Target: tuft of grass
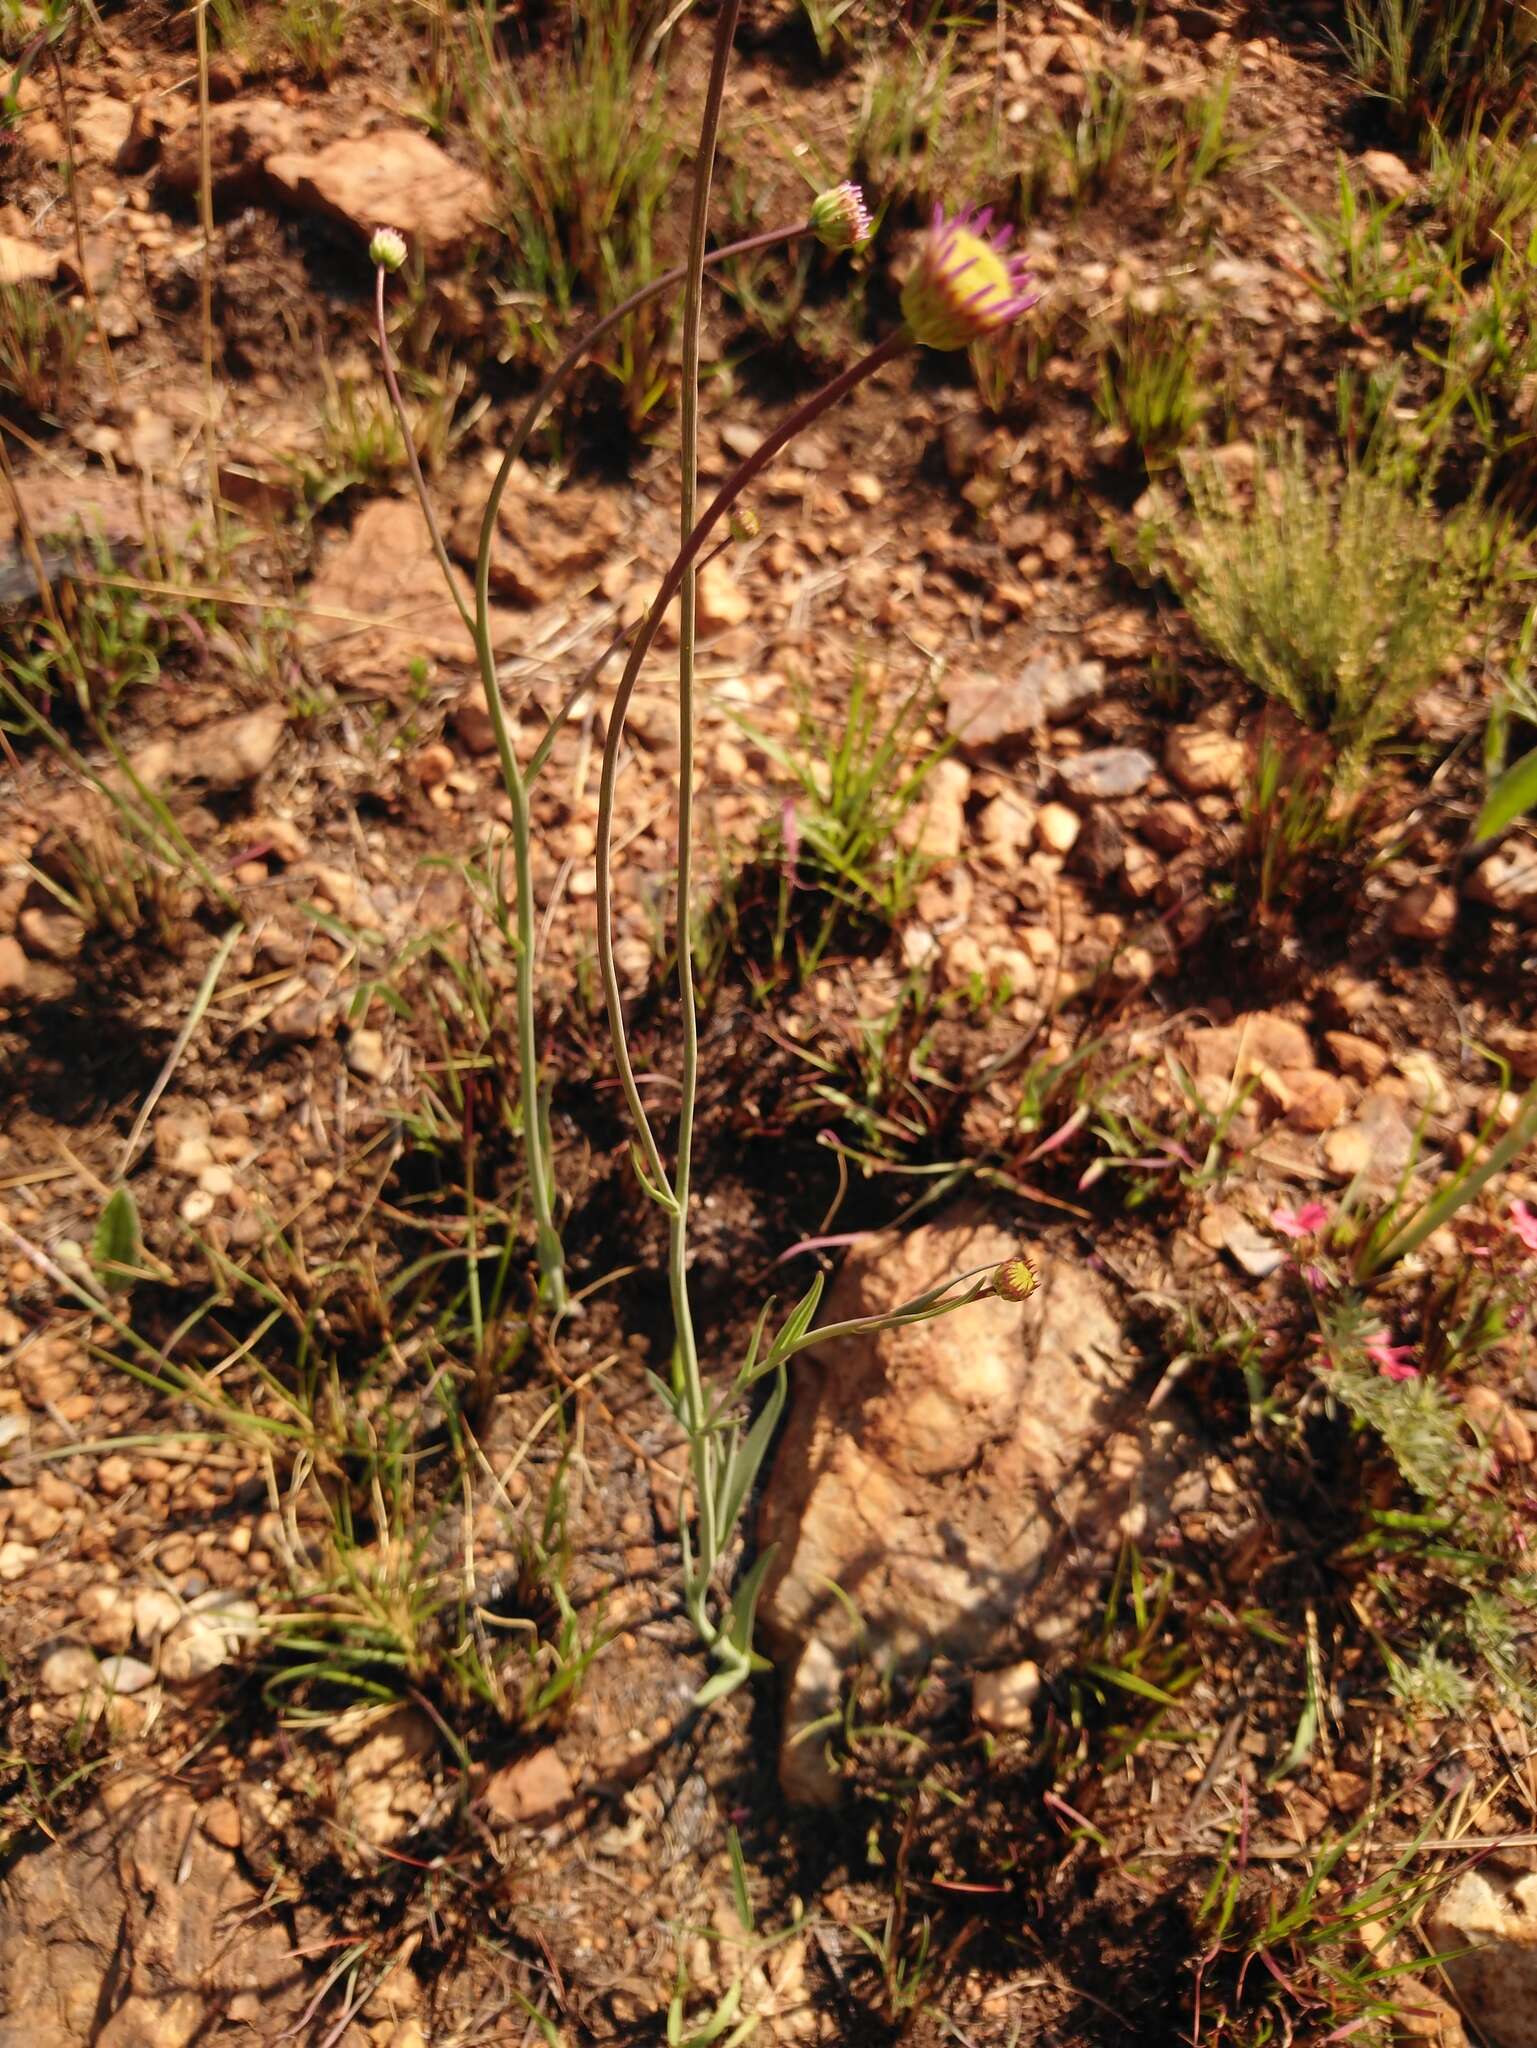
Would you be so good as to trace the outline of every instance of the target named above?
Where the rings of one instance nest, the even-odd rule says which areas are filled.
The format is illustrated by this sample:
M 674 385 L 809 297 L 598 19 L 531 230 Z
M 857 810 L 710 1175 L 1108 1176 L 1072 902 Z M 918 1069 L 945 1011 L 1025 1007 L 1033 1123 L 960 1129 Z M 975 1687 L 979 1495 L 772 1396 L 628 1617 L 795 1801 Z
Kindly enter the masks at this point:
M 496 187 L 505 254 L 499 269 L 507 356 L 551 353 L 561 326 L 575 308 L 601 317 L 656 272 L 655 234 L 682 167 L 666 107 L 664 75 L 643 62 L 629 0 L 596 0 L 573 24 L 572 38 L 555 54 L 514 64 L 481 44 L 470 60 L 476 83 L 467 93 L 469 121 Z M 676 310 L 660 298 L 640 309 L 619 328 L 595 359 L 595 374 L 615 385 L 627 427 L 637 431 L 667 393 Z
M 55 422 L 68 410 L 79 389 L 79 366 L 92 329 L 86 310 L 33 282 L 0 285 L 0 393 L 9 397 L 25 416 Z
M 1151 313 L 1130 310 L 1105 339 L 1095 404 L 1107 428 L 1137 445 L 1150 472 L 1168 465 L 1193 434 L 1208 402 L 1199 362 L 1206 330 L 1176 311 Z
M 385 1404 L 365 1404 L 347 1395 L 349 1488 L 322 1490 L 299 1467 L 297 1492 L 287 1503 L 285 1521 L 297 1530 L 301 1499 L 309 1539 L 289 1549 L 289 1598 L 265 1618 L 266 1697 L 304 1718 L 329 1718 L 341 1698 L 388 1704 L 428 1689 L 451 1711 L 489 1706 L 503 1720 L 529 1725 L 544 1716 L 577 1685 L 603 1646 L 601 1631 L 587 1627 L 569 1598 L 563 1474 L 557 1471 L 538 1529 L 508 1511 L 505 1519 L 520 1563 L 508 1583 L 478 1583 L 472 1542 L 458 1501 L 420 1502 L 415 1472 L 424 1455 L 417 1425 Z M 474 1477 L 465 1458 L 462 1475 L 467 1491 Z
M 289 58 L 302 77 L 314 83 L 328 83 L 343 63 L 350 24 L 347 0 L 285 0 L 271 27 L 276 46 Z
M 1233 134 L 1230 125 L 1232 95 L 1237 73 L 1230 65 L 1201 93 L 1176 103 L 1174 124 L 1154 155 L 1154 172 L 1170 186 L 1176 220 L 1181 219 L 1199 192 L 1235 169 L 1254 150 L 1253 141 Z
M 1241 504 L 1216 464 L 1196 460 L 1185 465 L 1195 520 L 1176 541 L 1176 580 L 1198 630 L 1224 660 L 1305 724 L 1331 736 L 1352 773 L 1396 730 L 1487 614 L 1489 594 L 1482 558 L 1489 515 L 1475 500 L 1445 518 L 1436 512 L 1426 488 L 1361 467 L 1314 466 L 1296 437 L 1278 444 L 1258 466 L 1251 500 Z
M 319 509 L 355 485 L 377 490 L 406 468 L 405 441 L 388 400 L 375 386 L 337 377 L 328 367 L 320 415 L 320 447 L 318 461 L 299 463 L 305 497 Z
M 1283 200 L 1311 233 L 1318 251 L 1318 266 L 1307 282 L 1341 325 L 1359 331 L 1367 316 L 1407 303 L 1413 293 L 1436 275 L 1441 263 L 1412 237 L 1399 238 L 1395 228 L 1403 199 L 1380 199 L 1358 186 L 1343 155 L 1337 165 L 1334 212 L 1315 214 Z
M 861 0 L 800 0 L 802 14 L 823 64 L 833 61 L 847 42 L 848 32 L 843 25 L 846 17 L 856 10 Z
M 944 1092 L 944 1081 L 930 1066 L 934 1032 L 946 1003 L 936 996 L 931 975 L 921 967 L 908 972 L 888 1006 L 873 1015 L 860 1015 L 814 1042 L 797 1046 L 798 1057 L 818 1077 L 793 1111 L 824 1125 L 831 1110 L 841 1128 L 852 1132 L 845 1154 L 864 1163 L 900 1159 L 921 1148 L 935 1133 L 935 1091 Z
M 0 724 L 17 733 L 31 729 L 33 711 L 48 714 L 57 702 L 73 700 L 80 713 L 108 719 L 124 695 L 159 678 L 161 659 L 175 638 L 172 619 L 130 581 L 114 579 L 111 552 L 99 538 L 92 546 L 96 576 L 60 584 L 51 613 L 22 626 L 0 652 L 0 695 L 20 716 L 19 724 L 9 723 L 0 711 Z
M 753 971 L 763 993 L 792 966 L 798 979 L 812 972 L 835 943 L 867 942 L 873 932 L 888 936 L 907 914 L 932 861 L 904 822 L 920 807 L 929 778 L 950 747 L 927 739 L 932 693 L 921 683 L 889 710 L 882 704 L 877 680 L 862 663 L 856 666 L 839 722 L 822 721 L 801 692 L 794 737 L 783 741 L 738 716 L 740 729 L 780 773 L 789 789 L 776 819 L 765 828 L 756 860 L 745 875 L 726 878 L 712 915 L 701 920 L 702 966 L 707 979 L 731 949 L 766 945 L 767 957 Z
M 168 945 L 197 900 L 184 881 L 181 865 L 127 833 L 111 804 L 82 791 L 79 806 L 66 827 L 45 835 L 26 865 L 35 882 L 90 932 L 108 932 L 121 939 Z
M 1537 736 L 1537 672 L 1534 668 L 1534 655 L 1537 651 L 1537 604 L 1527 610 L 1509 668 L 1502 679 L 1487 722 L 1483 750 L 1483 764 L 1488 790 L 1473 829 L 1473 844 L 1480 844 L 1501 834 L 1523 814 L 1537 809 L 1537 745 L 1522 753 L 1513 761 L 1508 760 L 1512 730 L 1517 721 Z
M 1192 2039 L 1211 2048 L 1254 2048 L 1272 2042 L 1345 2040 L 1380 2048 L 1401 2037 L 1404 2014 L 1397 1987 L 1410 1966 L 1389 1960 L 1398 1937 L 1410 1928 L 1451 1874 L 1439 1865 L 1415 1873 L 1432 1824 L 1398 1849 L 1376 1875 L 1355 1884 L 1348 1881 L 1352 1855 L 1377 1817 L 1370 1808 L 1348 1831 L 1312 1846 L 1301 1883 L 1250 1888 L 1247 1826 L 1236 1822 L 1195 1915 L 1210 1944 L 1196 1970 Z M 1403 1996 L 1412 2005 L 1412 1985 Z
M 1285 712 L 1266 717 L 1260 732 L 1251 776 L 1243 796 L 1240 870 L 1250 881 L 1249 894 L 1261 919 L 1285 903 L 1293 900 L 1318 862 L 1343 855 L 1366 827 L 1368 793 L 1340 776 L 1337 757 L 1325 737 L 1298 729 Z
M 867 53 L 862 68 L 859 102 L 852 126 L 850 173 L 865 189 L 879 210 L 911 199 L 934 196 L 932 184 L 945 130 L 947 92 L 956 59 L 956 38 L 947 36 L 936 51 L 928 51 L 917 38 L 897 58 L 882 44 Z
M 1434 128 L 1428 138 L 1430 157 L 1429 184 L 1432 201 L 1449 230 L 1447 260 L 1457 269 L 1507 256 L 1529 258 L 1537 228 L 1537 161 L 1523 142 L 1515 116 L 1510 114 L 1493 134 L 1470 133 L 1448 138 Z
M 406 469 L 408 456 L 404 432 L 387 395 L 372 381 L 361 382 L 337 372 L 323 364 L 325 388 L 320 407 L 318 455 L 296 459 L 295 468 L 305 498 L 317 510 L 355 486 L 376 492 Z M 468 378 L 464 365 L 452 366 L 440 354 L 438 369 L 404 370 L 402 381 L 416 402 L 409 410 L 410 433 L 424 474 L 438 471 L 455 445 L 483 408 L 475 405 L 463 421 L 455 417 Z
M 1527 0 L 1345 0 L 1345 50 L 1357 79 L 1364 89 L 1387 103 L 1402 131 L 1412 133 L 1428 127 L 1467 133 L 1518 110 L 1531 119 L 1530 73 L 1537 42 L 1537 20 Z
M 1086 73 L 1077 113 L 1061 117 L 1053 140 L 1065 178 L 1068 196 L 1075 211 L 1104 195 L 1111 186 L 1130 145 L 1143 89 L 1139 72 L 1107 67 Z

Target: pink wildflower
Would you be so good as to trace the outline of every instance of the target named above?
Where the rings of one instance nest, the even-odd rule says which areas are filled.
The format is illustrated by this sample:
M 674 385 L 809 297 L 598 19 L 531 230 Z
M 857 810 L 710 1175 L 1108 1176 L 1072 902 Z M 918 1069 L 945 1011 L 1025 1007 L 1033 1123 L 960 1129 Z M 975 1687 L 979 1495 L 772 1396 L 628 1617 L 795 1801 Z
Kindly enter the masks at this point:
M 1294 1210 L 1279 1206 L 1272 1213 L 1270 1219 L 1274 1227 L 1287 1237 L 1296 1240 L 1314 1235 L 1328 1224 L 1329 1212 L 1326 1205 L 1315 1200 L 1304 1204 Z
M 1523 1246 L 1530 1252 L 1537 1252 L 1537 1212 L 1524 1200 L 1517 1198 L 1510 1202 L 1511 1227 Z
M 1013 234 L 1008 227 L 991 232 L 992 209 L 969 210 L 950 217 L 937 205 L 902 294 L 903 317 L 914 338 L 922 345 L 941 350 L 957 350 L 1016 319 L 1036 303 L 1039 295 L 1029 290 L 1030 277 L 1022 256 L 1006 254 Z
M 1409 1362 L 1413 1355 L 1413 1346 L 1392 1344 L 1387 1332 L 1379 1331 L 1364 1343 L 1366 1357 L 1375 1364 L 1381 1376 L 1397 1382 L 1412 1380 L 1419 1376 L 1417 1368 Z

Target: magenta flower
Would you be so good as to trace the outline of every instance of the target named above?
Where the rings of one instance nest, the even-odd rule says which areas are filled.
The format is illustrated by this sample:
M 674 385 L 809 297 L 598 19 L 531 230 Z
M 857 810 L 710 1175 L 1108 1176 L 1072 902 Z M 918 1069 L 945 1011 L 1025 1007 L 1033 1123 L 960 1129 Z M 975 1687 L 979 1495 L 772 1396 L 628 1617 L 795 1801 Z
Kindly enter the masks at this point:
M 993 214 L 989 208 L 947 217 L 937 205 L 902 294 L 902 314 L 914 338 L 925 347 L 955 351 L 1013 321 L 1037 302 L 1039 295 L 1028 291 L 1030 275 L 1021 256 L 1005 254 L 1013 235 L 1008 226 L 988 234 Z
M 1537 1212 L 1524 1200 L 1517 1198 L 1510 1202 L 1511 1228 L 1526 1250 L 1537 1253 Z
M 1325 1204 L 1315 1200 L 1304 1204 L 1295 1210 L 1279 1207 L 1272 1211 L 1270 1220 L 1275 1228 L 1288 1238 L 1296 1240 L 1312 1236 L 1325 1227 L 1329 1220 L 1329 1212 Z
M 1380 1375 L 1397 1383 L 1418 1378 L 1418 1369 L 1409 1362 L 1413 1354 L 1413 1346 L 1392 1344 L 1387 1331 L 1380 1331 L 1365 1341 L 1364 1350 L 1367 1357 L 1376 1366 Z

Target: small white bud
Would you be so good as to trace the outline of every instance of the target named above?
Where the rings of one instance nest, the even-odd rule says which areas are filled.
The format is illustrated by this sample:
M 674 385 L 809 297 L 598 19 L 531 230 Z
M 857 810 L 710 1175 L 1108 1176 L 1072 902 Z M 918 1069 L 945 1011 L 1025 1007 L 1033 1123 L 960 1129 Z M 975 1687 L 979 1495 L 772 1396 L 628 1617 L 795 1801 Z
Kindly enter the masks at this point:
M 375 231 L 369 245 L 370 260 L 377 266 L 389 272 L 398 271 L 405 262 L 407 250 L 403 236 L 394 228 L 382 227 Z

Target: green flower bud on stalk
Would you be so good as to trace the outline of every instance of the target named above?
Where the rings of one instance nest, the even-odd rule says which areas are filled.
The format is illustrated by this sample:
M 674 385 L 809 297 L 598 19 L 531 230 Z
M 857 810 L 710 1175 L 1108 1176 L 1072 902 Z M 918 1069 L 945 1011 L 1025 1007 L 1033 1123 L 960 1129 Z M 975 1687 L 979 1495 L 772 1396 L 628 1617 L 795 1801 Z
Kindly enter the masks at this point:
M 369 260 L 378 267 L 389 272 L 397 272 L 406 261 L 407 249 L 404 237 L 394 228 L 382 227 L 374 232 L 369 245 Z
M 991 1283 L 993 1294 L 998 1298 L 1011 1302 L 1023 1302 L 1038 1288 L 1038 1277 L 1031 1263 L 1021 1255 L 998 1264 L 993 1273 Z
M 815 234 L 828 248 L 861 250 L 873 234 L 873 224 L 859 185 L 846 181 L 817 195 L 810 208 L 810 223 Z

